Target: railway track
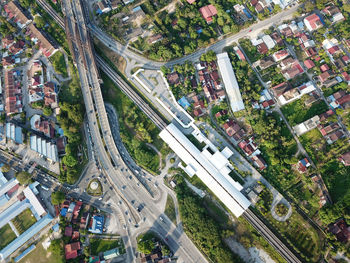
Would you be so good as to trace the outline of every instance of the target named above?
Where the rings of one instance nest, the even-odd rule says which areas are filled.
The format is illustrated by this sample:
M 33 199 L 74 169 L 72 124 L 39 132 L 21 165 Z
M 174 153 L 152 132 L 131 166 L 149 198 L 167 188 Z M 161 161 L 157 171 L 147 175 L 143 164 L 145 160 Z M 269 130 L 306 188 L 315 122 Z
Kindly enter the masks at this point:
M 243 216 L 261 235 L 266 239 L 272 241 L 270 243 L 279 253 L 287 262 L 296 263 L 302 263 L 298 257 L 296 257 L 294 253 L 292 253 L 290 249 L 281 242 L 279 238 L 277 238 L 275 234 L 258 218 L 251 209 L 247 209 L 243 214 Z
M 153 111 L 149 105 L 118 75 L 100 56 L 96 56 L 96 63 L 107 75 L 146 115 L 148 117 L 154 122 L 157 127 L 164 129 L 167 125 L 161 117 Z M 243 215 L 246 220 L 276 249 L 287 262 L 294 263 L 302 263 L 300 261 L 272 232 L 249 208 Z M 47 11 L 60 26 L 65 29 L 64 20 L 43 0 L 37 0 L 38 4 Z M 101 89 L 92 88 L 95 105 L 97 108 L 104 107 Z M 110 132 L 109 124 L 103 121 L 100 126 L 105 128 Z M 92 49 L 87 49 L 93 64 L 94 62 Z M 99 116 L 99 118 L 103 120 L 105 116 Z M 80 46 L 79 50 L 83 50 L 83 46 Z M 83 57 L 87 54 L 81 54 Z M 80 45 L 84 45 L 84 43 L 80 43 Z M 88 62 L 86 62 L 88 67 Z

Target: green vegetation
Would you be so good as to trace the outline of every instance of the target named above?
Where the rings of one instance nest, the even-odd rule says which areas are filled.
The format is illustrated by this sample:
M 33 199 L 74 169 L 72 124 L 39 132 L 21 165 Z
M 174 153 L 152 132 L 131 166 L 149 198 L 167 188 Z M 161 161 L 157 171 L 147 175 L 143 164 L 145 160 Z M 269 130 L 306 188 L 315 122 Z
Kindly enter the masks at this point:
M 43 114 L 46 116 L 51 116 L 53 112 L 52 108 L 48 106 L 45 106 L 43 109 Z
M 78 148 L 82 146 L 83 138 L 81 133 L 81 129 L 83 122 L 83 118 L 85 111 L 84 105 L 82 104 L 83 100 L 80 88 L 79 78 L 76 71 L 72 65 L 70 65 L 72 74 L 72 80 L 66 84 L 62 86 L 59 94 L 60 108 L 60 113 L 57 117 L 57 120 L 65 135 L 69 139 L 65 149 L 66 153 L 62 160 L 60 180 L 67 183 L 72 184 L 78 179 L 80 172 L 85 165 L 83 157 L 78 155 L 80 151 Z
M 64 78 L 68 77 L 67 66 L 65 61 L 64 54 L 60 51 L 58 51 L 50 57 L 50 60 L 53 66 L 56 73 L 61 74 Z
M 186 234 L 190 237 L 195 244 L 208 258 L 214 262 L 222 263 L 235 262 L 243 262 L 238 255 L 234 254 L 227 246 L 222 239 L 223 230 L 209 214 L 207 210 L 203 206 L 203 200 L 201 199 L 190 190 L 182 177 L 176 177 L 177 185 L 175 189 L 179 203 L 180 214 Z
M 38 101 L 36 101 L 30 104 L 31 107 L 35 109 L 42 109 L 44 106 L 44 101 L 42 100 Z
M 101 182 L 97 179 L 94 179 L 90 181 L 87 188 L 87 193 L 92 196 L 101 196 L 103 193 L 102 186 Z M 91 186 L 92 183 L 97 183 L 98 185 L 97 189 L 92 189 Z
M 63 263 L 63 256 L 58 254 L 52 253 L 52 243 L 48 250 L 45 250 L 42 245 L 42 243 L 38 243 L 33 251 L 22 259 L 24 261 L 22 262 L 31 263 L 48 263 L 46 262 L 55 263 Z
M 165 209 L 165 211 L 164 212 L 173 223 L 176 224 L 176 218 L 175 207 L 174 202 L 170 195 L 168 195 L 167 198 Z
M 31 226 L 35 223 L 36 223 L 36 220 L 31 211 L 29 208 L 27 208 L 16 217 L 12 220 L 13 223 L 19 233 L 21 234 L 24 232 Z
M 16 235 L 12 230 L 9 224 L 7 224 L 1 228 L 0 229 L 0 250 L 7 246 L 9 244 L 14 240 L 16 239 Z
M 64 246 L 63 248 L 64 243 L 62 239 L 54 239 L 56 240 L 52 240 L 51 243 L 50 248 L 49 246 L 48 250 L 58 263 L 65 262 L 64 257 Z M 41 254 L 40 257 L 41 258 L 43 258 Z M 37 262 L 36 260 L 35 262 Z
M 307 120 L 328 110 L 328 106 L 327 105 L 323 100 L 313 103 L 310 107 L 306 107 L 304 103 L 304 102 L 307 98 L 307 96 L 303 96 L 300 100 L 296 100 L 282 107 L 281 109 L 291 126 L 294 126 Z
M 65 194 L 63 192 L 59 191 L 54 191 L 56 192 L 52 192 L 51 197 L 51 203 L 54 205 L 58 205 L 62 204 L 65 199 Z
M 16 173 L 16 178 L 20 184 L 25 185 L 29 184 L 31 181 L 31 179 L 32 175 L 30 173 L 24 171 Z
M 4 173 L 6 173 L 10 171 L 11 167 L 7 164 L 3 164 L 2 168 L 1 166 L 1 171 Z
M 175 85 L 170 85 L 170 88 L 176 99 L 178 100 L 182 97 L 187 95 L 195 90 L 195 89 L 192 85 L 191 80 L 195 75 L 195 69 L 192 63 L 188 61 L 181 65 L 176 65 L 173 67 L 173 71 L 178 73 L 178 74 L 182 75 L 185 80 Z M 165 76 L 170 73 L 170 69 L 162 67 L 162 71 Z
M 126 252 L 125 251 L 123 243 L 121 239 L 120 238 L 114 239 L 110 239 L 94 238 L 90 238 L 90 245 L 91 255 L 98 255 L 99 252 L 104 252 L 111 249 L 118 248 L 120 249 L 120 253 L 122 254 Z
M 320 169 L 321 171 L 322 177 L 328 189 L 332 199 L 334 203 L 332 206 L 327 206 L 323 207 L 320 211 L 320 218 L 324 224 L 329 224 L 333 222 L 342 217 L 344 217 L 349 221 L 350 207 L 350 167 L 345 166 L 337 160 L 333 159 L 327 163 Z
M 259 183 L 261 187 L 262 185 L 263 190 L 261 191 L 259 195 L 260 199 L 257 203 L 256 206 L 258 208 L 262 215 L 266 216 L 267 215 L 270 213 L 273 197 L 271 192 L 265 185 L 260 182 Z
M 9 23 L 5 17 L 1 16 L 0 19 L 0 34 L 4 37 L 9 34 L 14 34 L 17 30 L 17 28 L 10 23 Z
M 137 163 L 137 164 L 154 173 L 158 173 L 160 163 L 159 156 L 156 152 L 147 145 L 147 143 L 153 144 L 162 154 L 164 159 L 169 152 L 169 149 L 159 136 L 159 129 L 154 124 L 127 96 L 123 94 L 107 76 L 103 72 L 101 76 L 104 82 L 102 91 L 105 100 L 113 104 L 118 114 L 121 138 L 125 146 L 132 157 Z
M 156 234 L 151 231 L 149 231 L 145 233 L 138 236 L 137 239 L 137 247 L 138 251 L 139 251 L 146 254 L 150 254 L 154 250 L 156 241 L 157 242 L 160 243 L 161 249 L 163 256 L 165 255 L 169 255 L 170 253 L 170 251 L 168 247 Z
M 287 206 L 286 205 L 282 203 L 278 203 L 275 208 L 275 211 L 277 215 L 281 216 L 285 216 L 287 214 L 288 210 Z

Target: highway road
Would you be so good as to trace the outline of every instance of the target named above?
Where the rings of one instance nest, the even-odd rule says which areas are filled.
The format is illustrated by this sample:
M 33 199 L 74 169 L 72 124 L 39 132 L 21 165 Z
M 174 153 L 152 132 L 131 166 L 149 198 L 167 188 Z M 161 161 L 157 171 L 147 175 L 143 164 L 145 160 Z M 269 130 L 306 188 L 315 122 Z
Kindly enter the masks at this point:
M 75 1 L 63 0 L 63 12 L 66 16 L 66 29 L 68 40 L 71 40 L 71 47 L 73 55 L 81 80 L 81 84 L 90 127 L 92 140 L 99 159 L 108 177 L 111 184 L 119 195 L 128 202 L 135 201 L 138 203 L 144 203 L 145 207 L 142 212 L 147 219 L 142 227 L 149 227 L 156 228 L 158 232 L 167 237 L 167 242 L 171 250 L 175 252 L 179 257 L 179 262 L 207 262 L 203 256 L 192 243 L 186 235 L 177 229 L 173 223 L 164 216 L 165 220 L 160 220 L 160 216 L 163 215 L 156 203 L 145 189 L 135 186 L 135 180 L 128 180 L 123 175 L 123 171 L 118 169 L 120 164 L 126 166 L 119 154 L 116 146 L 113 140 L 104 105 L 100 88 L 98 74 L 90 41 L 89 34 L 85 25 L 85 17 L 79 1 Z M 159 128 L 164 128 L 166 124 L 139 96 L 134 97 L 136 93 L 100 58 L 98 58 L 99 65 L 112 79 L 134 101 Z M 288 262 L 300 262 L 296 256 L 254 215 L 248 210 L 245 217 L 281 254 Z M 142 228 L 132 229 L 137 234 Z M 228 45 L 228 39 L 220 45 Z M 286 17 L 280 14 L 278 20 Z M 213 48 L 220 46 L 219 42 Z M 293 7 L 289 12 L 294 12 Z M 56 19 L 60 19 L 56 14 Z M 267 23 L 265 20 L 261 22 Z M 98 117 L 97 122 L 96 112 Z
M 135 225 L 147 226 L 156 228 L 158 232 L 165 236 L 170 240 L 168 244 L 170 248 L 179 258 L 179 262 L 206 262 L 206 260 L 185 234 L 178 231 L 175 225 L 169 220 L 159 220 L 162 213 L 159 208 L 145 188 L 137 186 L 135 178 L 127 179 L 123 174 L 122 168 L 126 166 L 122 159 L 113 140 L 101 92 L 98 75 L 96 68 L 88 31 L 85 26 L 85 19 L 84 10 L 81 8 L 80 1 L 75 1 L 63 0 L 63 12 L 66 17 L 66 28 L 71 45 L 81 81 L 81 85 L 89 123 L 89 128 L 96 153 L 112 187 L 116 190 L 117 194 L 121 196 L 125 202 L 129 203 L 129 210 L 135 210 L 131 203 L 144 204 L 144 207 L 140 213 L 136 212 L 135 215 L 140 215 Z M 130 231 L 134 233 L 139 233 L 138 227 L 130 227 Z M 137 242 L 133 238 L 130 242 Z M 177 244 L 184 244 L 182 247 Z M 134 243 L 133 248 L 137 247 Z

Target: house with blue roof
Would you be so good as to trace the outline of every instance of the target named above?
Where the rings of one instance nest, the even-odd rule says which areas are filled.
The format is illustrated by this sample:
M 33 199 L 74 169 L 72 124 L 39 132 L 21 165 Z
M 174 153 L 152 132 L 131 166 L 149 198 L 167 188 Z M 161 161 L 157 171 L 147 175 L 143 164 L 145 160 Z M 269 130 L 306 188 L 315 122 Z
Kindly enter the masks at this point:
M 92 218 L 92 222 L 91 227 L 87 230 L 89 230 L 89 232 L 96 234 L 102 234 L 103 232 L 104 220 L 104 216 L 100 215 L 94 215 Z

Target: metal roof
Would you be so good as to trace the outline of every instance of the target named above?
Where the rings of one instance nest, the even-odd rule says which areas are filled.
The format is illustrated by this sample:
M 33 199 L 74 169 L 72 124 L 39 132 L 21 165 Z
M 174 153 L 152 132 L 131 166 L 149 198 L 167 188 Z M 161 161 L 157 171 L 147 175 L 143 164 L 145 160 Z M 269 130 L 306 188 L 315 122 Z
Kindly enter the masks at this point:
M 227 52 L 223 53 L 217 55 L 218 64 L 224 84 L 230 103 L 233 112 L 239 111 L 244 109 L 245 108 L 243 102 L 239 88 L 239 86 L 236 78 Z
M 3 249 L 0 252 L 0 260 L 3 260 L 8 257 L 15 251 L 19 248 L 40 231 L 51 222 L 53 218 L 52 218 L 50 214 L 47 214 L 18 237 Z
M 243 188 L 239 183 L 234 181 L 228 174 L 224 174 L 219 171 L 206 156 L 199 151 L 183 134 L 174 124 L 169 124 L 160 134 L 160 136 L 170 147 L 186 164 L 191 166 L 195 171 L 195 173 L 217 197 L 225 204 L 236 217 L 238 217 L 249 207 L 250 203 L 248 199 L 239 191 Z

